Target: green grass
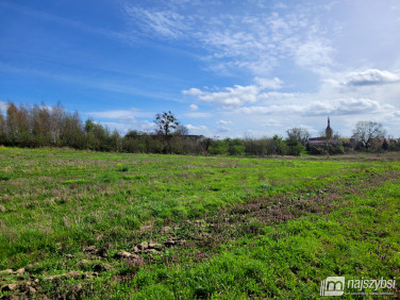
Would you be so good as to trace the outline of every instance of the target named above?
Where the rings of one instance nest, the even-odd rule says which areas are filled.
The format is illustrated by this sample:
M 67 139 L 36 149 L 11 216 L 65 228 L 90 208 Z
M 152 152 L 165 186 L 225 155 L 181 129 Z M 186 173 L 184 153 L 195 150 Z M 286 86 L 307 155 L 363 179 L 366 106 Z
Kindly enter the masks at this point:
M 329 276 L 345 276 L 349 278 L 392 279 L 400 276 L 400 218 L 399 157 L 395 155 L 332 157 L 328 160 L 316 157 L 284 158 L 248 158 L 163 155 L 139 155 L 44 149 L 22 149 L 1 147 L 0 152 L 0 204 L 5 211 L 0 210 L 0 270 L 26 268 L 24 275 L 0 275 L 0 286 L 17 281 L 22 292 L 22 283 L 40 279 L 35 285 L 36 296 L 79 298 L 173 298 L 191 299 L 196 298 L 318 298 L 321 281 Z M 130 250 L 143 241 L 154 241 L 162 246 L 154 253 L 140 253 L 133 259 L 119 259 L 117 253 Z M 64 277 L 53 280 L 45 280 L 49 275 L 64 274 L 71 271 L 87 272 L 93 276 Z M 99 264 L 109 265 L 110 269 L 102 269 Z M 94 253 L 85 249 L 94 245 Z

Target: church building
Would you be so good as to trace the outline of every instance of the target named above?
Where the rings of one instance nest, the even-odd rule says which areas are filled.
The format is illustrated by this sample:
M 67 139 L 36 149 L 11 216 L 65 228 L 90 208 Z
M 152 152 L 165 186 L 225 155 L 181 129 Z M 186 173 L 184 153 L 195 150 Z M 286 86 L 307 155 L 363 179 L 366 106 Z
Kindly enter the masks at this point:
M 322 144 L 329 143 L 333 137 L 333 131 L 331 127 L 330 126 L 330 118 L 328 115 L 327 122 L 327 126 L 325 130 L 325 136 L 323 137 L 313 137 L 308 139 L 309 144 Z

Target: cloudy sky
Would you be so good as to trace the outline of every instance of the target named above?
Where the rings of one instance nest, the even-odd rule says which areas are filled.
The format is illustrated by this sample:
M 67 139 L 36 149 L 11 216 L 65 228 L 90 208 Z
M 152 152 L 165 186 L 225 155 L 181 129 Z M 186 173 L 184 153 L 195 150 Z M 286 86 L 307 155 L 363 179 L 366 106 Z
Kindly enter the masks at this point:
M 362 120 L 380 121 L 390 135 L 400 138 L 400 2 L 396 0 L 294 0 L 290 1 L 260 0 L 208 0 L 84 0 L 0 0 L 0 108 L 4 111 L 7 100 L 19 104 L 38 104 L 55 105 L 59 100 L 68 111 L 78 110 L 82 119 L 91 118 L 123 133 L 130 129 L 152 131 L 155 113 L 171 110 L 191 134 L 202 134 L 212 137 L 258 137 L 276 134 L 284 136 L 287 129 L 297 127 L 307 128 L 313 136 L 326 127 L 326 115 L 330 115 L 332 128 L 344 136 L 350 136 L 356 122 Z

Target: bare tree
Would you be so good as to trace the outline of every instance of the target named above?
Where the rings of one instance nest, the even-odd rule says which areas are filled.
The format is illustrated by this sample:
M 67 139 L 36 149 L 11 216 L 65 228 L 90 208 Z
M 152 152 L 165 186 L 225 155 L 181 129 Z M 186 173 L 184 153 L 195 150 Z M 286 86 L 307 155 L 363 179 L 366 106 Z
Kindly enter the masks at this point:
M 301 128 L 292 128 L 286 131 L 286 132 L 288 136 L 289 140 L 290 138 L 294 138 L 301 143 L 301 144 L 306 145 L 310 136 L 309 132 L 305 129 Z
M 35 139 L 36 144 L 39 146 L 49 146 L 51 142 L 50 134 L 51 134 L 50 112 L 48 108 L 43 103 L 41 106 L 35 105 L 32 109 L 32 133 Z
M 60 102 L 58 102 L 57 105 L 52 107 L 51 112 L 50 122 L 51 132 L 51 140 L 52 144 L 60 143 L 60 138 L 62 130 L 65 126 L 66 124 L 65 119 L 66 121 L 67 114 L 62 106 Z
M 68 146 L 80 149 L 84 149 L 86 147 L 86 143 L 84 135 L 83 127 L 79 115 L 80 114 L 76 111 L 72 114 L 66 114 L 65 118 L 63 121 L 63 126 L 60 132 L 60 144 L 64 146 Z
M 353 131 L 353 138 L 358 142 L 362 143 L 363 146 L 368 150 L 373 140 L 379 138 L 384 138 L 385 134 L 385 130 L 383 128 L 382 124 L 380 123 L 368 121 L 361 121 L 357 122 L 356 127 Z
M 181 125 L 177 126 L 177 127 L 175 131 L 178 135 L 183 136 L 185 136 L 189 134 L 189 130 L 186 126 L 182 125 Z
M 4 143 L 5 141 L 5 129 L 6 125 L 4 117 L 0 109 L 0 144 Z
M 6 113 L 7 114 L 6 121 L 6 130 L 8 138 L 12 145 L 14 145 L 17 139 L 19 133 L 18 129 L 18 109 L 14 104 L 10 102 L 8 105 Z

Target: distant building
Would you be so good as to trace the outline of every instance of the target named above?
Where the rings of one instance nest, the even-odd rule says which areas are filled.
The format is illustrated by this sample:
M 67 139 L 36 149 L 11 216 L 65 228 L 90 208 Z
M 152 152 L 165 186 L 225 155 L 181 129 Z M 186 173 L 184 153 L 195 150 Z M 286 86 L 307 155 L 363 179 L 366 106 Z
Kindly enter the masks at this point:
M 314 138 L 309 138 L 308 141 L 309 144 L 324 144 L 326 142 L 326 138 L 324 137 L 312 137 Z
M 328 115 L 327 122 L 327 126 L 325 130 L 325 136 L 321 137 L 312 137 L 308 139 L 308 143 L 312 145 L 323 144 L 330 143 L 333 137 L 333 131 L 330 125 L 330 118 Z
M 325 131 L 325 135 L 327 140 L 331 140 L 333 136 L 333 131 L 330 126 L 330 119 L 328 115 L 327 126 L 327 127 Z

